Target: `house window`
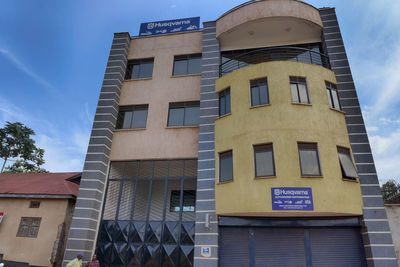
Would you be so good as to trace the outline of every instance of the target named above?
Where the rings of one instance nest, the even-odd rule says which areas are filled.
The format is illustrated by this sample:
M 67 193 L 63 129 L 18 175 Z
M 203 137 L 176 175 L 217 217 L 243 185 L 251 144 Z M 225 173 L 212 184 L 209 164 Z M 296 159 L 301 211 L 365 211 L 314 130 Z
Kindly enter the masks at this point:
M 169 105 L 168 126 L 194 126 L 199 124 L 200 105 L 200 101 L 193 101 L 191 102 L 184 102 L 170 103 Z
M 40 206 L 40 201 L 30 201 L 30 205 L 29 208 L 39 208 Z
M 232 181 L 233 179 L 233 163 L 232 150 L 229 151 L 220 153 L 219 154 L 219 181 L 221 182 Z
M 183 200 L 182 211 L 185 212 L 193 212 L 195 211 L 195 207 L 196 191 L 194 190 L 184 190 L 183 193 Z M 177 190 L 172 190 L 171 193 L 170 208 L 170 212 L 177 212 L 181 211 L 180 206 L 180 195 L 181 191 Z
M 298 143 L 299 156 L 300 160 L 301 174 L 303 176 L 321 176 L 321 172 L 318 152 L 317 145 L 316 143 Z
M 356 179 L 357 177 L 357 172 L 350 155 L 350 150 L 346 148 L 338 147 L 338 152 L 339 160 L 341 167 L 343 178 L 350 179 Z
M 306 79 L 301 77 L 290 77 L 290 85 L 292 97 L 292 102 L 295 103 L 310 104 L 310 103 L 307 86 L 306 81 Z
M 263 145 L 258 145 L 254 146 L 255 169 L 255 176 L 258 177 L 275 176 L 275 168 L 274 163 L 273 148 L 272 144 L 265 144 Z
M 41 217 L 22 217 L 20 223 L 19 228 L 17 233 L 17 237 L 30 237 L 34 238 L 37 237 L 40 225 L 41 219 Z
M 326 81 L 325 83 L 326 85 L 327 92 L 329 103 L 331 108 L 339 110 L 341 110 L 341 108 L 339 100 L 338 93 L 336 85 Z
M 219 115 L 221 116 L 227 114 L 229 114 L 231 111 L 231 105 L 230 92 L 230 88 L 227 88 L 219 93 Z
M 173 76 L 187 75 L 192 74 L 200 74 L 201 72 L 201 54 L 195 54 L 193 55 L 192 55 L 175 56 L 174 59 Z
M 152 76 L 154 60 L 155 59 L 152 58 L 148 59 L 141 59 L 129 61 L 128 62 L 125 78 L 126 80 L 130 80 L 147 78 L 151 78 Z
M 135 129 L 146 128 L 147 115 L 148 111 L 148 105 L 136 105 L 134 106 L 121 106 L 120 109 L 118 116 L 116 127 L 116 129 Z
M 251 106 L 255 106 L 269 104 L 269 94 L 268 89 L 267 78 L 262 78 L 264 79 L 259 79 L 250 81 L 251 99 Z

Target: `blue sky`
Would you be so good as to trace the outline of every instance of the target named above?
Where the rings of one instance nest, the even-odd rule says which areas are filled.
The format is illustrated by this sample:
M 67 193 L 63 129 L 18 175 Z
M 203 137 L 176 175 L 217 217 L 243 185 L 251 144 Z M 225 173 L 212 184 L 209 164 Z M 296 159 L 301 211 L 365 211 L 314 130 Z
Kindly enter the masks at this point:
M 141 22 L 200 16 L 202 22 L 216 19 L 224 12 L 243 2 L 238 0 L 210 1 L 166 0 L 162 1 L 150 0 L 87 1 L 77 0 L 61 1 L 39 0 L 2 1 L 0 12 L 0 128 L 7 121 L 21 121 L 36 132 L 35 140 L 40 147 L 45 149 L 45 168 L 52 172 L 67 171 L 81 171 L 86 151 L 93 119 L 110 47 L 114 32 L 128 32 L 132 35 L 137 35 Z M 380 181 L 395 178 L 400 182 L 400 5 L 400 1 L 379 0 L 375 1 L 350 0 L 345 1 L 305 1 L 317 7 L 335 7 L 339 21 L 369 136 Z

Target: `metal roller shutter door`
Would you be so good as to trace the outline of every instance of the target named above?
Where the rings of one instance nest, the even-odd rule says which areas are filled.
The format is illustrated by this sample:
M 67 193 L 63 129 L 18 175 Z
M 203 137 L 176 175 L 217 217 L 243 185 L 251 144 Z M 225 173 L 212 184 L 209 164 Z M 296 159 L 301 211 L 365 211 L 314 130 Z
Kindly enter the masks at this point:
M 219 256 L 220 266 L 239 267 L 249 266 L 249 228 L 245 227 L 228 227 L 223 229 L 220 233 L 220 245 Z

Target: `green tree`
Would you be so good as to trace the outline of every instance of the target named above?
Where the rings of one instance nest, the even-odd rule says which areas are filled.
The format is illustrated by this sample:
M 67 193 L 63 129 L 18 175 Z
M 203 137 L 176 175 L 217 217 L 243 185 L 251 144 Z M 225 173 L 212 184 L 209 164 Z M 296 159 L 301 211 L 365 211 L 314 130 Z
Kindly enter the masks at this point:
M 393 179 L 391 179 L 389 180 L 381 186 L 382 196 L 384 200 L 385 201 L 389 200 L 392 197 L 400 193 L 400 184 Z
M 47 171 L 39 167 L 45 163 L 43 158 L 44 154 L 44 150 L 37 147 L 36 148 L 35 141 L 30 137 L 35 134 L 33 130 L 19 122 L 12 123 L 6 122 L 5 128 L 0 128 L 0 157 L 4 161 L 0 172 L 4 172 L 7 161 L 12 159 L 16 159 L 15 163 L 6 168 L 6 172 L 45 172 Z

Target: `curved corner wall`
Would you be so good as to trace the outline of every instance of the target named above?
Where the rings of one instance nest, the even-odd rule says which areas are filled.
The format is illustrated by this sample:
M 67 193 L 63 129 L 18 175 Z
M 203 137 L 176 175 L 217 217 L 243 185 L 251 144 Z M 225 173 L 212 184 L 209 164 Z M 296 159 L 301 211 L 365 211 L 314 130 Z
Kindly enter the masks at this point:
M 281 61 L 274 61 L 255 65 L 240 69 L 217 79 L 216 84 L 216 92 L 220 91 L 230 87 L 231 101 L 231 114 L 218 118 L 215 122 L 215 152 L 218 159 L 218 153 L 229 150 L 233 150 L 233 181 L 219 184 L 216 180 L 216 210 L 218 215 L 258 216 L 322 216 L 335 215 L 339 216 L 362 215 L 362 202 L 359 182 L 343 180 L 336 146 L 350 148 L 344 114 L 329 107 L 325 81 L 336 83 L 335 74 L 331 71 L 322 67 L 305 63 Z M 312 187 L 314 203 L 314 211 L 273 211 L 271 201 L 271 187 Z M 310 142 L 317 143 L 322 174 L 322 177 L 301 177 L 297 142 Z M 272 143 L 274 152 L 276 176 L 268 178 L 255 178 L 253 145 Z M 268 79 L 270 105 L 251 107 L 249 81 L 264 77 Z M 289 76 L 306 77 L 311 105 L 297 104 L 292 104 Z M 218 177 L 218 160 L 216 160 L 216 176 Z
M 322 22 L 318 10 L 310 5 L 300 1 L 284 0 L 266 0 L 264 1 L 250 1 L 226 13 L 217 20 L 216 25 L 216 31 L 217 37 L 220 41 L 221 51 L 261 47 L 306 43 L 321 42 Z

